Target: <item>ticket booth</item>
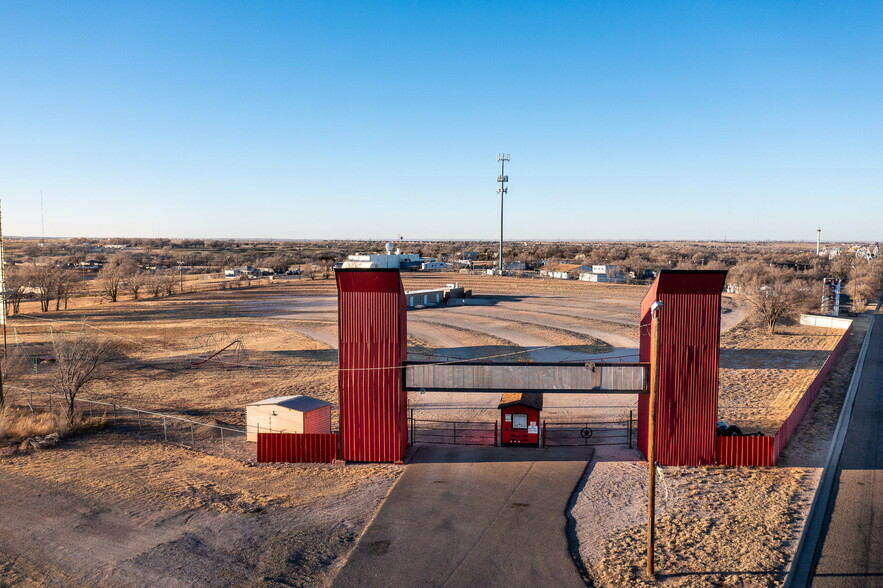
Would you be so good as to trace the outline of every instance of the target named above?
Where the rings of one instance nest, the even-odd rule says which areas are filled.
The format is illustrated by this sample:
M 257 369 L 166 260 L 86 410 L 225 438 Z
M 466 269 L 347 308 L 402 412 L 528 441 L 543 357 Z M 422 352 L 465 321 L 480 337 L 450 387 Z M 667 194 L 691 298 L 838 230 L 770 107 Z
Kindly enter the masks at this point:
M 540 415 L 543 405 L 543 393 L 503 393 L 498 407 L 501 411 L 501 446 L 519 446 L 540 447 Z

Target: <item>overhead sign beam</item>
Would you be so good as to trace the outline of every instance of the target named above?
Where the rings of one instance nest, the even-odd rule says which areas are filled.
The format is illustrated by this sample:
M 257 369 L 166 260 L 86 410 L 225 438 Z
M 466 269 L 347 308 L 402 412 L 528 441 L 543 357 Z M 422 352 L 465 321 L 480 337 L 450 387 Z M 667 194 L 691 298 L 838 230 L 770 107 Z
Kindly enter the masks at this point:
M 404 366 L 404 390 L 410 391 L 478 392 L 483 393 L 528 392 L 565 393 L 641 394 L 648 391 L 649 363 L 612 363 L 590 362 L 578 364 L 551 363 L 479 362 L 448 363 L 440 362 L 406 362 Z

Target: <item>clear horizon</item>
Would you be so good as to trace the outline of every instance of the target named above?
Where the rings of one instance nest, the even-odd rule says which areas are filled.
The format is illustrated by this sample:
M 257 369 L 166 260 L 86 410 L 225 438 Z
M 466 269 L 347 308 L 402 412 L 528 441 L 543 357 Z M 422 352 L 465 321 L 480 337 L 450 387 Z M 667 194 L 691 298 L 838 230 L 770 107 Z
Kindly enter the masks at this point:
M 883 101 L 883 4 L 870 2 L 830 5 L 672 2 L 660 3 L 372 3 L 334 2 L 320 5 L 227 3 L 32 3 L 0 4 L 0 109 L 4 112 L 0 150 L 0 186 L 4 234 L 41 236 L 41 189 L 47 237 L 84 234 L 92 238 L 204 238 L 326 240 L 494 240 L 499 238 L 498 152 L 509 152 L 506 241 L 814 241 L 818 225 L 826 242 L 881 242 Z

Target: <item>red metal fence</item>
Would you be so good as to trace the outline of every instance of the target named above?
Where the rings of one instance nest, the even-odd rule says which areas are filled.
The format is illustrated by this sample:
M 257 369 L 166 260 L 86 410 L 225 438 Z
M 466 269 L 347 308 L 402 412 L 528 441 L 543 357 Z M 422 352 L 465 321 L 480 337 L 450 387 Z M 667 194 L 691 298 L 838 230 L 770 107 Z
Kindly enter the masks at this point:
M 334 433 L 330 434 L 258 433 L 257 450 L 257 461 L 261 463 L 330 463 L 338 458 L 338 435 Z
M 742 466 L 773 466 L 820 390 L 831 369 L 847 344 L 852 331 L 852 324 L 845 332 L 795 407 L 774 436 L 717 437 L 717 460 L 719 465 Z

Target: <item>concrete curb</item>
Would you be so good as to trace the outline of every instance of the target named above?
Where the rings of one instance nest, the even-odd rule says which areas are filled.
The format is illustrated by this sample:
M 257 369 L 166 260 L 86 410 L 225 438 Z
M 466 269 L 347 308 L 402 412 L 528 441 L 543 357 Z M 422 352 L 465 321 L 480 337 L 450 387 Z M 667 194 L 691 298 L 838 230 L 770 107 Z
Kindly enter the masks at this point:
M 863 342 L 832 439 L 820 482 L 816 490 L 811 507 L 801 534 L 792 564 L 783 586 L 785 588 L 803 588 L 808 586 L 815 560 L 824 521 L 831 507 L 831 494 L 839 466 L 844 442 L 853 410 L 856 394 L 863 370 L 863 366 L 870 340 L 870 336 L 875 326 L 876 315 L 872 315 Z M 880 309 L 881 303 L 877 304 L 876 310 Z

